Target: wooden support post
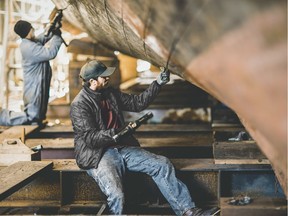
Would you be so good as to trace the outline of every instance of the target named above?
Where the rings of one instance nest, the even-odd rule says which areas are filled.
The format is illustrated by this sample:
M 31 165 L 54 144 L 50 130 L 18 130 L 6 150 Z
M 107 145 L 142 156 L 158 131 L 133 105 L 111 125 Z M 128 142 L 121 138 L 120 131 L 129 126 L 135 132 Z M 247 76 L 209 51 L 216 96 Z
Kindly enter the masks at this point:
M 22 130 L 21 136 L 21 140 L 24 144 L 25 142 L 25 127 L 23 127 Z

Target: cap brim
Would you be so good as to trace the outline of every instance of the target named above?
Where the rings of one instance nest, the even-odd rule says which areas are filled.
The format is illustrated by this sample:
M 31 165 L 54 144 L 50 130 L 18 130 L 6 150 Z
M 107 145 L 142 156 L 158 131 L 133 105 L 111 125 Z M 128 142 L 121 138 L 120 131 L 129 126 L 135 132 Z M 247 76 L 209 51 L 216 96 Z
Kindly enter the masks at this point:
M 107 67 L 107 69 L 99 76 L 106 77 L 112 75 L 115 71 L 116 67 Z

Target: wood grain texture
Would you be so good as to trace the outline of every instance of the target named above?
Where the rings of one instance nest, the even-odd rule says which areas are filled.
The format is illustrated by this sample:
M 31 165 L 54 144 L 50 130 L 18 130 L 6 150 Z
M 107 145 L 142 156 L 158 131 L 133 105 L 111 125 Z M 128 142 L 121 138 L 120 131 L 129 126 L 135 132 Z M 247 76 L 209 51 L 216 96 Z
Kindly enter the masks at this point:
M 20 188 L 28 183 L 45 171 L 51 169 L 52 167 L 52 162 L 50 161 L 21 161 L 23 162 L 18 162 L 14 164 L 0 170 L 0 200 L 4 199 L 16 191 Z

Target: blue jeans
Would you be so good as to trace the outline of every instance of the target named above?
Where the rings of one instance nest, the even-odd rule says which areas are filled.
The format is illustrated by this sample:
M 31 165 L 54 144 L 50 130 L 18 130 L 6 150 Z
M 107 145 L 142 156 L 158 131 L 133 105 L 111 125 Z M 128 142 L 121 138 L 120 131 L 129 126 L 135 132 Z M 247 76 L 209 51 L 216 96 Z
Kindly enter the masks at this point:
M 98 168 L 87 170 L 87 172 L 98 184 L 103 193 L 107 196 L 108 205 L 112 213 L 118 215 L 122 214 L 125 201 L 123 189 L 123 178 L 126 170 L 145 173 L 152 177 L 152 178 L 177 215 L 183 215 L 184 212 L 191 208 L 195 207 L 195 205 L 191 198 L 189 191 L 184 183 L 177 179 L 175 173 L 175 169 L 169 160 L 165 157 L 151 153 L 139 147 L 124 147 L 122 148 L 111 148 L 106 151 L 100 161 Z
M 29 124 L 29 120 L 27 114 L 24 112 L 17 112 L 5 109 L 2 109 L 2 111 L 0 107 L 0 125 L 5 126 L 22 125 Z

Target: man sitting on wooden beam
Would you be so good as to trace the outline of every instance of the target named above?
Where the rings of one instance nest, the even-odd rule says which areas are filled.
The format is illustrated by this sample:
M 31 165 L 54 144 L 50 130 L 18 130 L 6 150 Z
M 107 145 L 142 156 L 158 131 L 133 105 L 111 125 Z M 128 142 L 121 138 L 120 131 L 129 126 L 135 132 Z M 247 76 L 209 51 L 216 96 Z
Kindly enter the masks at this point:
M 170 74 L 165 68 L 144 92 L 138 95 L 127 94 L 108 86 L 109 82 L 109 77 L 115 71 L 115 67 L 107 67 L 101 62 L 93 60 L 84 65 L 81 70 L 80 75 L 84 83 L 82 89 L 72 102 L 71 107 L 70 114 L 75 135 L 75 152 L 77 165 L 82 169 L 88 170 L 87 172 L 98 184 L 103 193 L 107 196 L 108 205 L 112 214 L 120 215 L 123 214 L 125 199 L 123 187 L 123 182 L 126 171 L 142 172 L 150 175 L 177 215 L 194 216 L 212 215 L 219 210 L 216 208 L 205 210 L 196 207 L 185 184 L 178 179 L 175 174 L 175 170 L 168 158 L 151 153 L 141 148 L 139 142 L 131 133 L 127 133 L 118 139 L 115 139 L 115 135 L 119 133 L 125 125 L 122 111 L 139 112 L 145 109 L 153 101 L 160 91 L 162 86 L 169 82 L 170 78 Z

